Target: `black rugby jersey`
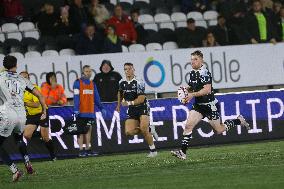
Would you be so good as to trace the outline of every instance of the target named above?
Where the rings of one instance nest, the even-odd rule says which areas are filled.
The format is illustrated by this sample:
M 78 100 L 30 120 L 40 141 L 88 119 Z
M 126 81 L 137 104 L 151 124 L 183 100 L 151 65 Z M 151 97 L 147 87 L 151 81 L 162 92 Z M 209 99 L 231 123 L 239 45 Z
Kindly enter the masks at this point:
M 127 101 L 132 101 L 136 99 L 139 95 L 145 95 L 145 84 L 142 80 L 138 80 L 135 76 L 132 80 L 128 81 L 125 78 L 120 81 L 119 86 L 119 90 L 126 102 Z M 147 100 L 145 97 L 145 100 L 143 104 L 136 105 L 134 106 L 147 105 Z
M 195 103 L 207 103 L 215 100 L 214 93 L 212 85 L 212 78 L 211 74 L 205 66 L 203 65 L 202 67 L 197 70 L 191 70 L 189 74 L 190 74 L 189 80 L 188 83 L 189 87 L 195 92 L 196 92 L 200 91 L 203 87 L 203 86 L 207 84 L 211 84 L 211 93 L 207 95 L 199 97 L 195 97 Z

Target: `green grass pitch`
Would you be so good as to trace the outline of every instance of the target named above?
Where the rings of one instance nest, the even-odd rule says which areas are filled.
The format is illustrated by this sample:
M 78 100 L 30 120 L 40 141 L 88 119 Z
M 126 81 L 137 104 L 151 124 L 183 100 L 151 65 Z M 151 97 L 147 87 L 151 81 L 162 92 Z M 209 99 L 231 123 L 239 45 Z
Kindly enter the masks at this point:
M 169 150 L 164 150 L 159 153 L 158 157 L 150 159 L 145 157 L 147 153 L 142 153 L 119 155 L 106 156 L 60 160 L 53 162 L 34 162 L 33 166 L 37 172 L 33 175 L 29 175 L 25 174 L 19 182 L 15 183 L 11 183 L 11 175 L 6 166 L 0 164 L 0 189 L 69 189 L 151 189 L 155 188 L 160 189 L 192 189 L 196 188 L 205 189 L 221 189 L 225 188 L 244 189 L 260 189 L 264 188 L 275 189 L 284 189 L 284 140 L 279 141 L 269 141 L 246 144 L 234 145 L 228 145 L 198 148 L 191 149 L 188 154 L 188 159 L 184 161 L 175 158 L 170 155 Z M 18 162 L 18 166 L 23 170 L 23 164 Z

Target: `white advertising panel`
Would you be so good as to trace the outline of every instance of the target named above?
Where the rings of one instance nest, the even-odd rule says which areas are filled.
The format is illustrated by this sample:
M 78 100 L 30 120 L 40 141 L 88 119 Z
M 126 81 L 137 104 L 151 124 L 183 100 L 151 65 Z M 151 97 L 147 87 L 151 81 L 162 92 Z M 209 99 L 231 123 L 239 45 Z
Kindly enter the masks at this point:
M 130 62 L 134 64 L 137 76 L 145 81 L 146 85 L 146 91 L 165 92 L 169 92 L 176 91 L 180 85 L 185 85 L 191 68 L 190 63 L 190 53 L 198 49 L 177 49 L 179 50 L 146 52 L 105 54 L 82 56 L 70 56 L 52 57 L 30 58 L 19 60 L 18 71 L 26 70 L 31 73 L 31 80 L 39 85 L 45 81 L 45 73 L 52 71 L 56 73 L 59 83 L 63 84 L 68 97 L 73 97 L 72 91 L 73 83 L 76 78 L 81 76 L 82 66 L 88 64 L 93 68 L 94 73 L 99 72 L 99 68 L 103 59 L 107 59 L 111 61 L 116 71 L 124 75 L 123 66 L 124 62 Z M 213 87 L 217 89 L 224 88 L 230 88 L 271 85 L 284 84 L 284 43 L 280 43 L 276 45 L 268 44 L 252 45 L 230 46 L 207 48 L 199 48 L 204 54 L 204 60 L 209 70 L 213 76 Z

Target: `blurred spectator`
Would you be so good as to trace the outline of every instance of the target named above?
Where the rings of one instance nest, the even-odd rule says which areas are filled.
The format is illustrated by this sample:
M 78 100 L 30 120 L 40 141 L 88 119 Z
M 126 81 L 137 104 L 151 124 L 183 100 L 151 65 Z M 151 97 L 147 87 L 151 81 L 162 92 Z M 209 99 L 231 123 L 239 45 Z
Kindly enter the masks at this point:
M 57 35 L 71 35 L 75 33 L 74 27 L 70 21 L 69 14 L 69 6 L 63 6 L 65 7 L 61 7 L 60 12 L 60 17 L 57 21 L 55 25 L 56 25 L 56 31 Z
M 105 29 L 105 23 L 110 17 L 110 15 L 108 11 L 104 5 L 103 4 L 99 4 L 99 0 L 91 0 L 90 11 L 90 13 L 93 18 L 95 22 L 97 27 Z
M 277 26 L 276 24 L 277 30 L 277 40 L 280 41 L 284 42 L 284 7 L 281 7 L 279 14 L 279 16 L 277 20 Z
M 100 65 L 100 70 L 101 72 L 95 75 L 94 80 L 97 86 L 101 99 L 102 102 L 110 102 L 117 101 L 117 95 L 119 86 L 119 82 L 122 78 L 122 76 L 117 72 L 115 72 L 113 67 L 110 61 L 108 60 L 103 60 L 101 66 Z
M 200 27 L 196 27 L 194 19 L 191 18 L 187 20 L 187 28 L 181 34 L 177 36 L 177 42 L 179 47 L 182 48 L 188 48 L 199 47 L 203 46 L 202 42 L 206 35 L 206 31 L 205 28 Z
M 217 6 L 217 10 L 219 13 L 220 14 L 224 16 L 227 20 L 235 14 L 236 12 L 243 13 L 243 14 L 247 12 L 248 7 L 247 2 L 246 0 L 219 0 Z
M 212 32 L 208 32 L 206 38 L 207 39 L 203 41 L 203 46 L 206 47 L 211 47 L 218 46 L 220 45 L 216 42 L 214 34 Z
M 217 25 L 212 27 L 212 32 L 213 32 L 215 37 L 219 44 L 223 46 L 224 45 L 228 45 L 230 44 L 229 37 L 229 30 L 227 26 L 226 25 L 226 19 L 222 16 L 218 16 L 217 21 L 218 21 Z
M 274 2 L 273 7 L 273 11 L 274 15 L 279 15 L 281 7 L 282 7 L 282 5 L 281 1 L 277 0 L 275 1 Z
M 78 126 L 86 128 L 87 129 L 80 129 L 86 131 L 78 136 L 79 152 L 79 157 L 91 156 L 95 155 L 91 150 L 91 140 L 92 126 L 94 125 L 96 116 L 95 107 L 99 108 L 104 115 L 105 111 L 101 103 L 97 88 L 94 82 L 90 80 L 92 75 L 92 71 L 89 65 L 85 65 L 83 68 L 83 76 L 75 81 L 73 86 L 74 96 L 74 112 Z M 86 143 L 86 150 L 83 149 L 83 143 L 84 139 Z
M 187 13 L 191 11 L 205 12 L 206 10 L 210 10 L 210 2 L 207 0 L 182 0 L 181 3 L 182 11 L 185 13 Z
M 83 4 L 82 5 L 82 0 L 73 0 L 73 2 L 70 6 L 70 11 L 69 9 L 70 16 L 70 20 L 72 24 L 74 27 L 76 33 L 80 33 L 85 26 L 86 26 L 89 21 L 90 23 L 91 17 L 86 6 L 85 8 Z
M 273 1 L 271 0 L 259 0 L 262 8 L 262 11 L 265 11 L 263 12 L 267 11 L 271 11 L 273 7 Z
M 245 18 L 245 11 L 241 8 L 236 7 L 232 12 L 231 14 L 232 14 L 228 19 L 228 21 L 226 21 L 226 25 L 228 26 L 230 32 L 229 33 L 229 37 L 230 43 L 234 45 L 239 44 L 244 44 L 248 43 L 246 35 Z
M 120 38 L 116 35 L 115 31 L 115 27 L 112 25 L 108 25 L 106 29 L 107 29 L 107 35 L 104 41 L 104 48 L 103 52 L 106 53 L 111 53 L 122 52 L 122 47 Z
M 271 19 L 268 15 L 267 13 L 262 11 L 262 6 L 259 0 L 254 0 L 252 5 L 252 9 L 248 14 L 245 19 L 246 23 L 246 30 L 249 41 L 253 44 L 267 42 L 271 42 L 275 44 L 276 42 L 275 37 L 275 33 Z
M 0 0 L 0 6 L 2 10 L 3 14 L 2 12 L 4 18 L 4 22 L 13 22 L 17 23 L 23 20 L 24 15 L 25 16 L 24 12 L 24 8 L 22 4 L 21 0 Z
M 144 44 L 145 46 L 147 36 L 147 32 L 144 28 L 143 25 L 138 22 L 139 12 L 139 10 L 137 9 L 135 9 L 131 11 L 131 18 L 134 25 L 135 29 L 137 33 L 137 43 L 142 44 Z
M 137 39 L 137 34 L 133 24 L 131 20 L 128 19 L 128 16 L 124 15 L 123 14 L 122 6 L 118 4 L 117 4 L 114 9 L 114 15 L 107 21 L 107 25 L 113 25 L 115 26 L 117 35 L 121 38 L 122 42 L 124 45 L 128 45 L 136 43 Z
M 271 17 L 273 24 L 274 27 L 277 28 L 277 24 L 279 20 L 280 12 L 281 6 L 282 8 L 282 4 L 279 0 L 275 0 L 277 1 L 274 1 L 272 12 L 272 16 Z M 277 35 L 277 39 L 278 41 L 278 37 Z
M 76 49 L 75 47 L 76 54 L 83 55 L 93 54 L 97 54 L 101 53 L 102 49 L 102 38 L 98 36 L 100 34 L 96 34 L 94 25 L 92 24 L 88 24 L 85 29 L 84 32 L 85 33 L 80 34 L 80 36 L 76 39 L 75 44 L 76 42 Z
M 67 103 L 67 99 L 63 88 L 62 85 L 58 84 L 57 81 L 56 75 L 54 72 L 50 72 L 46 74 L 46 82 L 43 83 L 41 87 L 41 92 L 44 97 L 45 97 L 45 101 L 47 106 L 61 106 L 66 104 Z
M 37 24 L 42 36 L 55 36 L 56 34 L 56 32 L 55 27 L 58 16 L 55 12 L 54 10 L 54 6 L 53 5 L 49 3 L 45 3 L 43 7 L 42 11 L 36 19 L 37 20 Z

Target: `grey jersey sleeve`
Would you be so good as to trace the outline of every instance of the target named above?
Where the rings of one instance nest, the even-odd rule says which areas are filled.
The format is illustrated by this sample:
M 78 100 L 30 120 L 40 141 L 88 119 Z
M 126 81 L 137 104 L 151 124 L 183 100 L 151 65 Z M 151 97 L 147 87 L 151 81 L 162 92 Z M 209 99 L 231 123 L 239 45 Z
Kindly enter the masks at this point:
M 199 71 L 200 73 L 200 81 L 204 84 L 212 84 L 212 77 L 210 72 L 206 69 L 203 69 Z
M 26 84 L 26 90 L 30 92 L 35 88 L 33 84 L 31 83 L 32 82 L 24 78 L 24 80 Z

